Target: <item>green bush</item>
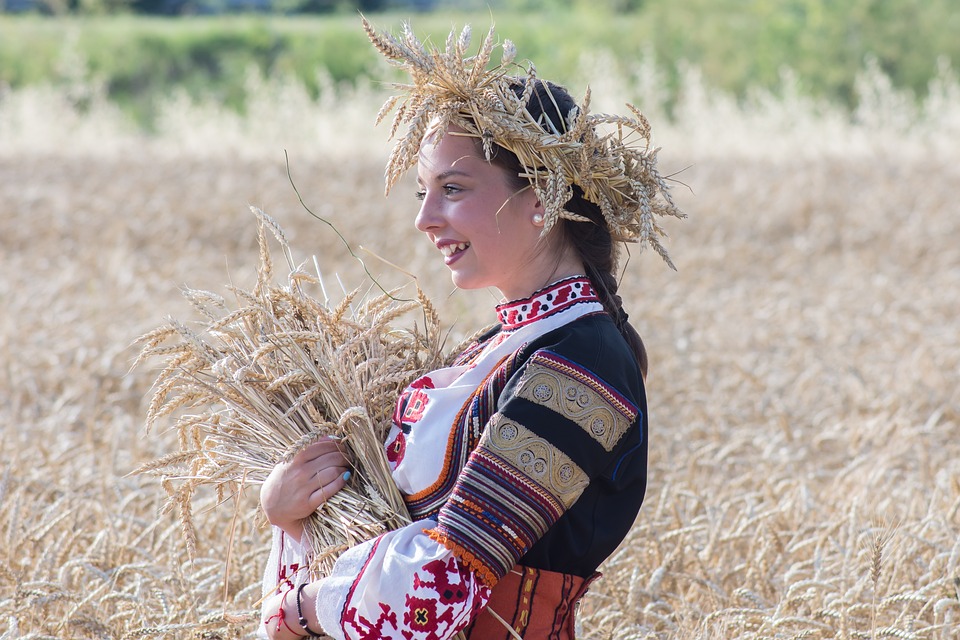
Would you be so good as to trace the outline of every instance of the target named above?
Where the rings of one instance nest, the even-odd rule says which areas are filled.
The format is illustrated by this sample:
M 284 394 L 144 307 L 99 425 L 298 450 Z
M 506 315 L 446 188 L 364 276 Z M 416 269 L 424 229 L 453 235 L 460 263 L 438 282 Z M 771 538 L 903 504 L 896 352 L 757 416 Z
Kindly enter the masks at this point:
M 677 86 L 680 61 L 700 67 L 708 85 L 743 97 L 750 87 L 777 89 L 784 68 L 795 71 L 804 93 L 854 107 L 854 81 L 871 55 L 896 86 L 922 97 L 941 57 L 960 61 L 960 13 L 953 8 L 954 0 L 773 0 L 634 0 L 526 0 L 525 6 L 545 9 L 537 12 L 481 9 L 474 12 L 437 11 L 414 16 L 416 31 L 441 42 L 452 25 L 472 24 L 478 42 L 494 14 L 498 33 L 515 41 L 521 58 L 536 60 L 540 75 L 563 82 L 570 79 L 584 50 L 607 49 L 626 67 L 652 53 L 672 88 Z M 383 65 L 365 39 L 355 13 L 318 16 L 228 16 L 161 19 L 118 16 L 44 18 L 0 16 L 0 84 L 15 87 L 33 83 L 64 81 L 64 59 L 75 55 L 87 62 L 91 74 L 105 81 L 110 96 L 147 123 L 154 98 L 179 87 L 195 97 L 211 97 L 242 110 L 245 81 L 250 68 L 267 75 L 288 74 L 298 78 L 314 95 L 321 90 L 320 72 L 338 82 L 352 82 L 363 77 L 385 78 Z M 403 15 L 378 14 L 372 18 L 378 28 L 398 30 Z

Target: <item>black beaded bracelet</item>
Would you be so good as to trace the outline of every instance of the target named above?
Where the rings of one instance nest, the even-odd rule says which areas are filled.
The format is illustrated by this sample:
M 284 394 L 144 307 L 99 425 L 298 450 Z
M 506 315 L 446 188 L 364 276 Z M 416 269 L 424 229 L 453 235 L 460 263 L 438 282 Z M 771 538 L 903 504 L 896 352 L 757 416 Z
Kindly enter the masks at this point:
M 308 626 L 308 622 L 302 612 L 301 599 L 302 601 L 302 592 L 308 583 L 304 583 L 298 587 L 296 601 L 297 606 L 298 622 L 303 629 L 308 635 L 304 637 L 315 638 L 321 638 L 324 634 L 318 634 L 312 631 Z

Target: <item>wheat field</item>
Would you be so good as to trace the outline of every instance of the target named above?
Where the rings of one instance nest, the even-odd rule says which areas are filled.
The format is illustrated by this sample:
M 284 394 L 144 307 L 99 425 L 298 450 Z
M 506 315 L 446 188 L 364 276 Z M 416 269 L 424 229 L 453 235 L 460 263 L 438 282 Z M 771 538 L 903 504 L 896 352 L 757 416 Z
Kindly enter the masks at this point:
M 652 95 L 650 112 L 664 172 L 674 174 L 674 194 L 690 219 L 668 226 L 676 274 L 651 255 L 630 256 L 620 291 L 650 353 L 650 484 L 637 524 L 582 604 L 583 638 L 960 638 L 960 150 L 960 92 L 951 77 L 917 108 L 866 70 L 860 111 L 851 117 L 788 92 L 739 103 L 705 89 L 690 69 L 684 100 L 668 122 Z M 387 131 L 371 126 L 382 96 L 367 88 L 312 101 L 295 84 L 250 78 L 251 109 L 244 118 L 173 94 L 151 136 L 135 131 L 93 86 L 80 109 L 74 96 L 50 89 L 25 89 L 0 98 L 0 543 L 0 638 L 239 638 L 252 636 L 268 534 L 256 512 L 256 486 L 222 501 L 203 495 L 193 514 L 197 553 L 189 558 L 176 507 L 169 509 L 160 480 L 130 472 L 175 448 L 174 433 L 143 428 L 156 367 L 133 367 L 137 337 L 172 318 L 196 319 L 180 287 L 225 292 L 226 284 L 249 286 L 256 278 L 257 232 L 248 204 L 260 207 L 282 225 L 301 260 L 315 255 L 329 282 L 361 285 L 363 271 L 328 226 L 310 216 L 299 202 L 286 169 L 311 210 L 336 226 L 383 284 L 402 285 L 412 272 L 440 310 L 450 336 L 464 336 L 493 320 L 493 293 L 453 291 L 438 255 L 413 229 L 412 181 L 381 195 Z M 616 110 L 618 93 L 652 91 L 651 76 L 641 68 L 627 79 L 592 74 L 596 107 Z

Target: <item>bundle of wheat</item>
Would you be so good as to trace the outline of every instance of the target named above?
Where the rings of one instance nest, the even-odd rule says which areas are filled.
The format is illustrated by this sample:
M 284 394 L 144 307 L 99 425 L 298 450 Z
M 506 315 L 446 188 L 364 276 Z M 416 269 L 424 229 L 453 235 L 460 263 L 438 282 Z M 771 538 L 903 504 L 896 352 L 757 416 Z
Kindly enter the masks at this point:
M 174 319 L 137 340 L 143 346 L 137 362 L 160 355 L 167 362 L 157 379 L 147 417 L 148 430 L 162 417 L 175 418 L 180 450 L 143 465 L 136 472 L 159 475 L 169 496 L 167 507 L 178 509 L 188 547 L 192 552 L 195 536 L 191 519 L 191 502 L 199 486 L 213 484 L 221 497 L 248 485 L 261 483 L 278 462 L 289 458 L 322 435 L 336 436 L 354 469 L 350 483 L 320 507 L 304 527 L 313 551 L 311 569 L 315 576 L 326 575 L 341 550 L 411 521 L 392 478 L 383 447 L 396 396 L 413 379 L 440 364 L 439 319 L 432 305 L 418 287 L 416 299 L 399 299 L 393 291 L 362 301 L 359 289 L 345 295 L 337 305 L 330 306 L 320 277 L 294 265 L 291 248 L 278 224 L 259 209 L 252 208 L 259 221 L 260 255 L 257 282 L 252 292 L 231 286 L 238 305 L 232 310 L 221 296 L 206 291 L 186 290 L 185 295 L 206 320 L 199 332 Z M 291 270 L 286 285 L 274 284 L 267 230 L 279 241 Z M 394 328 L 391 323 L 418 310 L 422 315 L 422 327 L 415 321 L 411 330 Z M 312 286 L 323 293 L 323 302 L 307 293 Z

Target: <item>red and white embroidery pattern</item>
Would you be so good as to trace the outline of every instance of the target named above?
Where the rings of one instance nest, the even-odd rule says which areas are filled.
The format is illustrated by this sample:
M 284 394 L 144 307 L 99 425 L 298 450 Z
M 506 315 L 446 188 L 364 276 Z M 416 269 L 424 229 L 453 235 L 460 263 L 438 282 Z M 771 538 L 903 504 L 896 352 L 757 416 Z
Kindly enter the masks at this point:
M 406 439 L 404 433 L 398 430 L 395 438 L 387 444 L 386 449 L 387 458 L 392 470 L 396 469 L 398 465 L 402 462 L 406 451 Z
M 509 331 L 522 327 L 580 303 L 599 301 L 587 277 L 577 276 L 560 281 L 538 292 L 531 297 L 502 304 L 497 307 L 498 316 L 504 330 Z
M 433 380 L 428 376 L 424 376 L 411 383 L 398 399 L 393 417 L 393 423 L 400 428 L 412 426 L 422 418 L 429 401 L 428 395 L 421 390 L 435 388 Z
M 348 607 L 344 613 L 344 629 L 353 637 L 376 639 L 385 638 L 403 638 L 407 640 L 443 640 L 452 636 L 474 618 L 490 596 L 490 590 L 474 582 L 471 572 L 453 557 L 431 560 L 414 573 L 412 588 L 405 593 L 402 608 L 393 603 L 377 602 L 378 617 L 374 621 L 360 614 L 357 607 Z

